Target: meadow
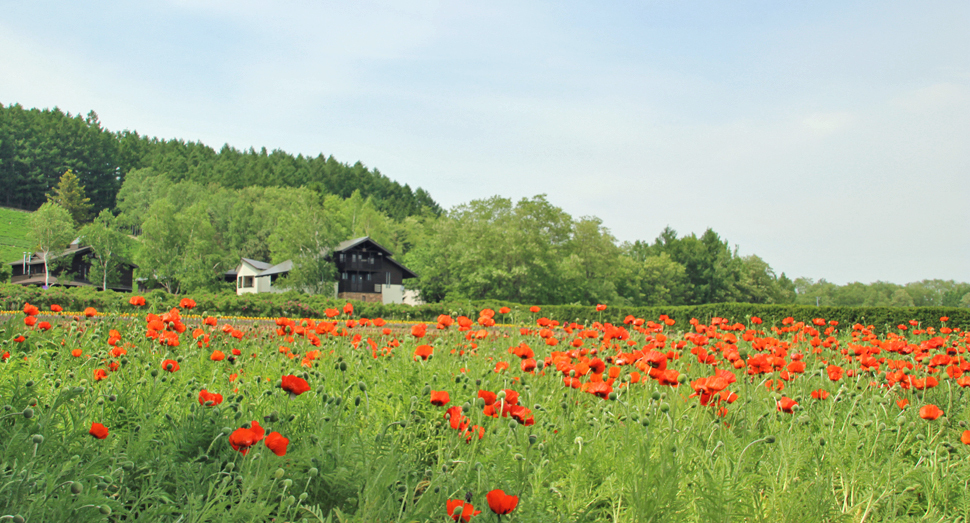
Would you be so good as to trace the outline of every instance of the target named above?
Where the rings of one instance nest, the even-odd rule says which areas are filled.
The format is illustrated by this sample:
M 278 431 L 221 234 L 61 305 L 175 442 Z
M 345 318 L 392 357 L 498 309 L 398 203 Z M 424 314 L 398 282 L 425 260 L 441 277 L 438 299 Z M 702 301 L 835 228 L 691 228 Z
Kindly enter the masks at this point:
M 965 357 L 970 335 L 944 317 L 931 323 L 907 322 L 887 330 L 819 318 L 785 318 L 773 326 L 753 316 L 739 322 L 716 318 L 612 318 L 610 307 L 598 306 L 598 320 L 580 325 L 545 317 L 539 307 L 514 312 L 521 324 L 509 324 L 513 311 L 486 309 L 472 316 L 443 315 L 428 323 L 396 323 L 355 315 L 352 304 L 315 319 L 281 318 L 265 323 L 198 314 L 191 299 L 170 310 L 152 310 L 133 297 L 130 315 L 39 309 L 29 304 L 5 314 L 0 329 L 0 521 L 163 521 L 487 522 L 806 521 L 966 521 L 970 515 L 970 412 L 966 410 L 970 363 Z
M 0 207 L 0 262 L 6 263 L 22 259 L 24 252 L 32 251 L 33 245 L 27 238 L 27 221 L 30 215 L 28 212 Z

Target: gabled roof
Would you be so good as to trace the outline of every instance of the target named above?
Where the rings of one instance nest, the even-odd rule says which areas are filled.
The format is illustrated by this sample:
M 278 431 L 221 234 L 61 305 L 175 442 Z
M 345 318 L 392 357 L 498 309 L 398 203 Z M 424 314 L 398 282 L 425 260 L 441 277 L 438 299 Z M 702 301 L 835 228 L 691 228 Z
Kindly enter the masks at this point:
M 273 266 L 263 271 L 256 275 L 256 277 L 263 277 L 270 276 L 278 274 L 284 274 L 289 272 L 293 269 L 293 264 L 292 260 L 287 260 L 279 264 Z
M 341 242 L 335 249 L 335 253 L 340 253 L 363 244 L 368 243 L 382 251 L 385 259 L 398 267 L 402 270 L 402 275 L 404 279 L 418 277 L 415 273 L 393 258 L 390 251 L 372 239 L 368 236 L 365 236 Z
M 61 258 L 70 255 L 93 253 L 92 247 L 88 246 L 81 246 L 76 241 L 70 244 L 68 248 L 58 252 L 52 255 L 49 261 L 57 258 Z M 31 258 L 25 263 L 28 265 L 44 265 L 43 257 L 44 251 L 39 252 L 33 252 Z M 138 268 L 137 265 L 123 258 L 116 256 L 115 257 L 121 264 L 130 266 L 133 268 Z M 16 261 L 6 263 L 11 266 L 24 264 L 23 260 Z
M 242 258 L 243 262 L 248 264 L 254 268 L 260 271 L 264 271 L 272 266 L 272 264 L 251 259 L 247 258 Z

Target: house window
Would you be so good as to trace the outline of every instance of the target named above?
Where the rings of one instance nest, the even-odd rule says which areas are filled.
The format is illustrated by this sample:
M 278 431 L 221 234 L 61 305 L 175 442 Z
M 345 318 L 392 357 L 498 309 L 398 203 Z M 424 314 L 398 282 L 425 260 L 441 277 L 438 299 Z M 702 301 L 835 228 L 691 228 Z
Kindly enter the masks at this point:
M 385 282 L 387 285 L 391 285 L 391 274 L 392 273 L 388 272 L 386 273 L 385 274 Z
M 254 276 L 244 276 L 243 279 L 243 287 L 246 288 L 252 288 L 254 285 Z
M 375 260 L 372 254 L 369 258 L 369 264 L 372 265 L 374 264 Z
M 348 278 L 348 274 L 345 272 L 343 272 L 341 276 L 343 280 L 347 280 Z
M 352 254 L 351 257 L 351 261 L 352 263 L 356 263 L 357 261 L 357 256 L 356 254 Z
M 344 253 L 340 253 L 339 256 L 339 260 L 342 264 L 345 260 L 345 255 Z
M 371 278 L 371 273 L 367 273 L 367 276 L 366 277 L 367 281 L 371 281 L 372 277 Z
M 244 277 L 240 276 L 238 277 L 237 278 L 237 288 L 242 288 L 243 284 L 243 278 Z

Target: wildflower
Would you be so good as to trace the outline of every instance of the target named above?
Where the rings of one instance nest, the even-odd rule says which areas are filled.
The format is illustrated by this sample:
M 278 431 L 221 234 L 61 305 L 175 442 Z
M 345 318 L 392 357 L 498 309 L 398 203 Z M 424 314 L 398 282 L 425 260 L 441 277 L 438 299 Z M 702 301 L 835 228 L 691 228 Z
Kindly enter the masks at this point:
M 834 365 L 829 365 L 826 370 L 830 380 L 833 381 L 837 381 L 841 379 L 843 375 L 843 370 L 840 366 Z
M 786 397 L 782 397 L 777 403 L 777 410 L 783 412 L 791 414 L 793 411 L 794 407 L 798 406 L 798 403 L 794 400 L 790 398 Z
M 100 381 L 107 378 L 107 372 L 103 369 L 98 368 L 100 369 L 95 369 L 93 372 L 93 379 L 96 381 Z
M 142 296 L 134 296 L 129 299 L 129 304 L 133 306 L 143 306 L 147 303 L 146 302 L 145 298 Z
M 210 356 L 210 360 L 215 361 L 221 361 L 225 359 L 225 354 L 221 351 L 217 350 L 214 350 Z
M 83 312 L 86 317 L 93 317 L 97 315 L 98 314 L 97 310 L 93 307 L 86 307 Z
M 60 305 L 54 304 L 53 303 L 50 307 L 50 310 L 53 312 L 61 312 L 64 310 L 63 309 Z
M 171 359 L 167 359 L 162 362 L 162 368 L 168 371 L 173 373 L 179 370 L 179 366 L 177 361 Z
M 40 321 L 37 326 L 39 330 L 45 331 L 49 330 L 53 327 L 52 326 L 49 322 L 45 321 Z
M 100 423 L 92 423 L 91 427 L 89 430 L 89 434 L 98 439 L 105 439 L 109 435 L 109 431 L 107 427 Z
M 427 325 L 423 323 L 415 324 L 411 329 L 411 335 L 416 338 L 423 338 L 426 333 Z
M 209 316 L 210 317 L 206 317 L 203 321 L 203 324 L 208 326 L 215 327 L 217 326 L 217 322 L 216 318 Z
M 265 439 L 265 446 L 278 456 L 285 456 L 289 441 L 289 439 L 284 437 L 279 432 L 271 432 Z
M 970 445 L 970 430 L 967 430 L 962 433 L 961 438 L 961 442 L 966 445 Z
M 502 489 L 496 489 L 489 492 L 486 497 L 490 509 L 495 513 L 500 515 L 509 514 L 515 509 L 519 500 L 517 496 L 506 494 Z
M 596 308 L 596 311 L 601 312 L 607 309 L 607 305 L 603 304 L 597 304 L 595 308 Z
M 461 499 L 452 499 L 447 501 L 446 507 L 447 509 L 447 513 L 455 522 L 462 520 L 466 523 L 470 522 L 471 517 L 479 514 L 482 512 L 474 509 L 473 505 Z
M 14 338 L 14 341 L 18 343 L 21 343 L 25 341 L 27 339 L 22 335 L 18 335 L 18 336 Z
M 530 308 L 530 312 L 535 313 L 536 313 L 540 312 L 541 308 L 538 306 L 531 306 Z
M 499 314 L 507 314 L 512 311 L 511 310 L 509 307 L 504 306 L 499 309 Z
M 257 421 L 253 421 L 250 428 L 240 428 L 235 430 L 229 437 L 229 442 L 233 449 L 245 455 L 248 453 L 250 447 L 262 440 L 266 431 L 259 426 Z
M 433 347 L 429 345 L 420 345 L 415 349 L 414 353 L 414 357 L 415 361 L 419 357 L 424 360 L 426 360 L 433 355 Z
M 184 298 L 180 300 L 180 307 L 184 309 L 191 309 L 195 307 L 196 303 L 193 299 L 189 298 Z
M 37 319 L 35 316 L 29 315 L 24 318 L 24 322 L 25 326 L 29 327 L 33 327 L 37 323 Z
M 829 397 L 830 393 L 822 389 L 818 389 L 811 392 L 812 399 L 823 400 Z
M 937 406 L 932 404 L 928 404 L 920 408 L 919 412 L 919 416 L 923 419 L 930 420 L 935 420 L 942 416 L 945 413 Z
M 348 302 L 344 305 L 343 309 L 343 313 L 348 315 L 352 315 L 353 313 L 354 308 L 352 304 Z
M 35 306 L 28 303 L 25 303 L 23 310 L 24 314 L 30 316 L 34 316 L 39 314 L 39 307 Z
M 74 357 L 79 357 L 83 354 L 83 350 L 79 348 L 78 348 L 71 350 L 71 355 Z
M 443 406 L 450 402 L 450 397 L 447 391 L 436 391 L 432 390 L 430 396 L 430 402 L 434 405 L 439 406 Z
M 309 384 L 302 378 L 292 375 L 286 375 L 281 378 L 281 388 L 287 391 L 293 396 L 297 396 L 310 390 Z
M 199 403 L 204 406 L 213 406 L 221 404 L 223 401 L 223 397 L 221 394 L 208 392 L 206 389 L 202 389 L 199 394 L 198 399 Z

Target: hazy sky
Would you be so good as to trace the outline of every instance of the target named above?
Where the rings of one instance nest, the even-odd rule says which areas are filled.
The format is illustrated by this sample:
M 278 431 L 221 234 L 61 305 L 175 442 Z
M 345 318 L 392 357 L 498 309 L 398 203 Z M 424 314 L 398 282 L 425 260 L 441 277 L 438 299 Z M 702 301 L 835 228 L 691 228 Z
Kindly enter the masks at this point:
M 232 1 L 80 2 L 0 1 L 0 103 L 87 113 L 95 109 L 105 128 L 241 148 L 260 147 L 361 162 L 402 183 L 423 187 L 445 208 L 496 194 L 517 199 L 542 193 L 573 216 L 595 215 L 622 241 L 652 240 L 668 225 L 683 235 L 712 228 L 744 254 L 759 254 L 779 272 L 837 282 L 884 280 L 900 283 L 930 278 L 970 280 L 970 2 L 672 2 L 487 2 L 266 2 Z

